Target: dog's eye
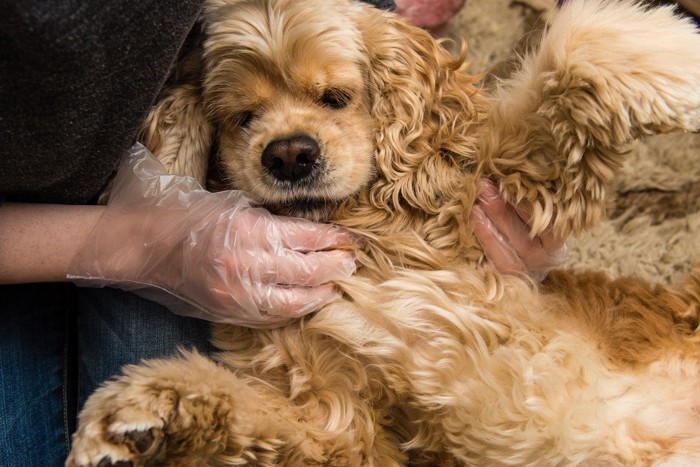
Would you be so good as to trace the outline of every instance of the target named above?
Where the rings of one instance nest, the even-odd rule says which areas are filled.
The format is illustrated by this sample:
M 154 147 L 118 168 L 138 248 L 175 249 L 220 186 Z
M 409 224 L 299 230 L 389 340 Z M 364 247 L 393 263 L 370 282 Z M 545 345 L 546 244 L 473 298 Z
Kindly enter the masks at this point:
M 341 109 L 347 106 L 351 99 L 351 95 L 347 92 L 339 89 L 329 89 L 322 95 L 319 101 L 321 105 L 334 109 Z
M 246 111 L 241 113 L 240 113 L 237 118 L 237 122 L 239 126 L 243 128 L 247 128 L 253 120 L 255 117 L 254 113 L 250 111 Z

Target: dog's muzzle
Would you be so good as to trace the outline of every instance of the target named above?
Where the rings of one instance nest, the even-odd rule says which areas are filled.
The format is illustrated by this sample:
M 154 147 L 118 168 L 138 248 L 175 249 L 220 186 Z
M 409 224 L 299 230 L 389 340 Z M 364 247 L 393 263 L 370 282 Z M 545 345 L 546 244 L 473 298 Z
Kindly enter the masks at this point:
M 320 156 L 320 149 L 317 142 L 312 138 L 306 135 L 299 135 L 281 139 L 275 140 L 269 143 L 262 152 L 261 163 L 274 178 L 282 181 L 295 182 L 311 177 L 318 169 L 318 163 Z

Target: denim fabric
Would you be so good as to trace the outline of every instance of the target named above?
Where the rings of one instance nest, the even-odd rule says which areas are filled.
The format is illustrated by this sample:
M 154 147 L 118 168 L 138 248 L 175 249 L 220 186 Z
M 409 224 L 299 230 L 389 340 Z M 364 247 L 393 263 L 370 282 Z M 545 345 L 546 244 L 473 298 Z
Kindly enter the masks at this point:
M 65 413 L 66 406 L 74 406 L 73 401 L 68 401 L 65 382 L 69 368 L 66 359 L 68 352 L 68 324 L 73 318 L 66 311 L 71 309 L 72 293 L 68 287 L 59 284 L 43 285 L 0 287 L 0 407 L 0 466 L 7 467 L 61 466 L 65 459 L 68 440 L 66 433 L 70 430 Z
M 80 289 L 68 284 L 29 284 L 31 285 L 0 286 L 0 467 L 62 467 L 69 448 L 70 436 L 75 426 L 76 411 L 100 383 L 118 373 L 122 365 L 139 362 L 146 358 L 168 357 L 175 354 L 178 347 L 209 353 L 213 350 L 208 341 L 208 322 L 176 316 L 161 306 L 125 292 L 113 289 Z
M 105 288 L 101 289 L 80 288 L 77 294 L 77 306 L 79 310 L 77 335 L 79 383 L 78 392 L 80 407 L 99 384 L 117 373 L 120 368 L 126 364 L 139 363 L 142 359 L 167 357 L 175 355 L 178 349 L 196 349 L 205 354 L 209 354 L 214 350 L 209 341 L 209 322 L 175 315 L 162 306 L 121 290 Z

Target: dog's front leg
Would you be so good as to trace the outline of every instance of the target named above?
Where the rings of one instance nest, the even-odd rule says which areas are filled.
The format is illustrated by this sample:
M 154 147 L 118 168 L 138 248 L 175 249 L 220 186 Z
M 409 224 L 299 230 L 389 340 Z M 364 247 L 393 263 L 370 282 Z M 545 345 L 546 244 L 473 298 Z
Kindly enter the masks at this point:
M 700 126 L 700 33 L 691 21 L 677 16 L 672 8 L 647 9 L 634 1 L 570 0 L 553 18 L 537 52 L 524 60 L 522 69 L 498 89 L 484 135 L 482 173 L 497 179 L 510 202 L 528 200 L 534 207 L 531 222 L 533 236 L 551 225 L 561 237 L 592 226 L 604 216 L 606 205 L 606 186 L 621 164 L 628 145 L 633 139 L 652 134 L 675 131 L 696 131 Z
M 66 464 L 70 467 L 106 466 L 215 466 L 253 464 L 263 466 L 288 465 L 280 459 L 294 459 L 303 463 L 324 461 L 317 447 L 305 437 L 303 428 L 275 414 L 264 397 L 242 382 L 232 372 L 197 354 L 188 354 L 178 359 L 154 360 L 138 366 L 126 367 L 124 376 L 107 383 L 92 395 L 80 415 L 78 430 L 73 438 L 73 447 Z

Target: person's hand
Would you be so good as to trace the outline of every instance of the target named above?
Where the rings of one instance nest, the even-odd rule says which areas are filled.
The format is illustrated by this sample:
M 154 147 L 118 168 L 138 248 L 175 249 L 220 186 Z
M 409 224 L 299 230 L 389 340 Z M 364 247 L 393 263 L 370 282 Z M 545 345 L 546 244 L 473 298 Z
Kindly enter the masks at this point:
M 530 229 L 527 223 L 529 208 L 524 205 L 512 206 L 504 201 L 497 187 L 489 180 L 480 180 L 478 199 L 472 210 L 470 216 L 477 239 L 483 249 L 488 265 L 503 273 L 526 274 L 539 281 L 545 278 L 549 271 L 561 264 L 567 259 L 568 253 L 565 240 L 557 237 L 549 230 L 533 238 L 529 236 Z
M 447 37 L 447 27 L 449 19 L 453 17 L 463 6 L 466 0 L 395 0 L 396 7 L 395 11 L 398 15 L 407 18 L 413 25 L 424 29 L 436 37 Z
M 356 269 L 352 250 L 354 239 L 348 232 L 332 225 L 315 223 L 301 219 L 274 216 L 264 209 L 253 207 L 243 193 L 235 191 L 212 193 L 205 191 L 193 178 L 167 174 L 163 166 L 142 146 L 135 146 L 130 155 L 123 161 L 111 186 L 106 210 L 86 244 L 69 269 L 68 279 L 81 285 L 110 286 L 132 291 L 166 306 L 176 313 L 208 320 L 257 327 L 277 326 L 315 310 L 339 297 L 332 281 L 350 276 Z

